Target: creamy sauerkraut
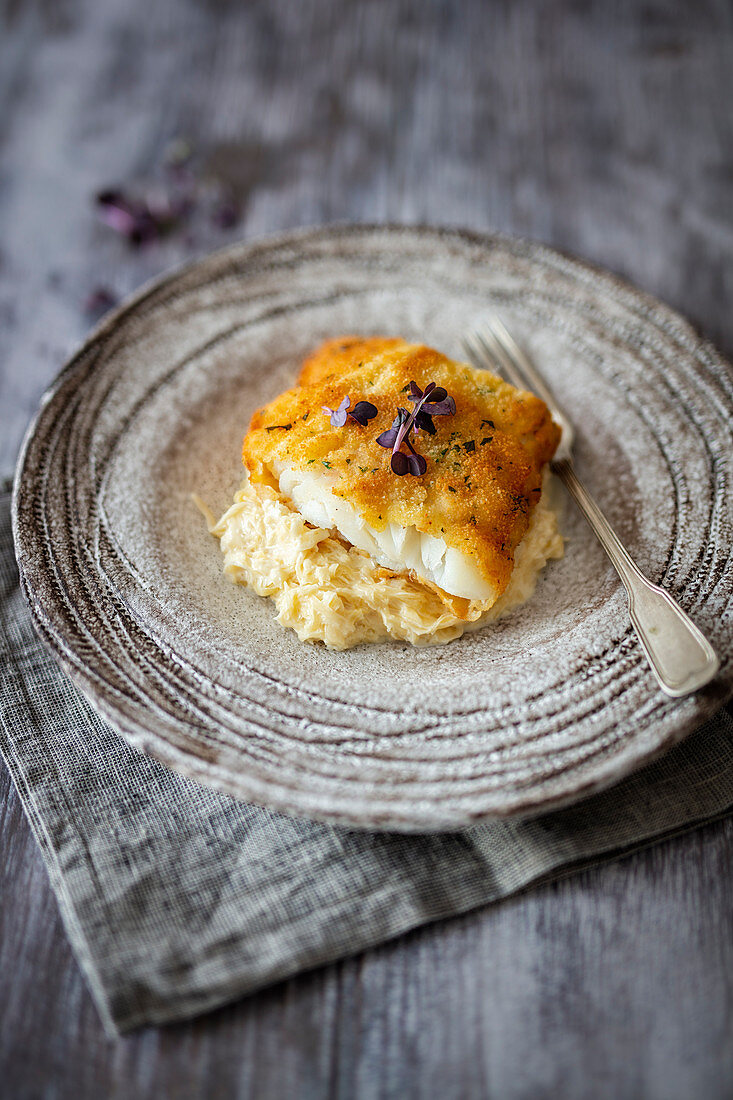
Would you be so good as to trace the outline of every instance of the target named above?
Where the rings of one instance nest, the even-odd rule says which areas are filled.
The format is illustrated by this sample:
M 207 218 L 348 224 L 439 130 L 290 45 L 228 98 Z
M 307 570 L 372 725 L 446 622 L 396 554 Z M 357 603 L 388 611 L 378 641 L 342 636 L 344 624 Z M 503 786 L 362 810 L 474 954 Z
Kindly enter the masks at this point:
M 294 630 L 302 641 L 319 641 L 335 651 L 389 639 L 408 641 L 414 645 L 442 644 L 487 624 L 528 600 L 534 591 L 540 571 L 549 559 L 563 557 L 563 539 L 558 530 L 557 513 L 548 501 L 549 477 L 546 473 L 542 496 L 533 511 L 528 530 L 515 552 L 514 567 L 508 585 L 498 600 L 480 601 L 453 596 L 408 572 L 395 572 L 381 566 L 365 552 L 346 542 L 336 531 L 310 525 L 286 497 L 270 486 L 245 480 L 230 507 L 217 522 L 209 510 L 197 501 L 207 518 L 210 532 L 220 540 L 225 572 L 233 581 L 275 601 L 278 622 Z

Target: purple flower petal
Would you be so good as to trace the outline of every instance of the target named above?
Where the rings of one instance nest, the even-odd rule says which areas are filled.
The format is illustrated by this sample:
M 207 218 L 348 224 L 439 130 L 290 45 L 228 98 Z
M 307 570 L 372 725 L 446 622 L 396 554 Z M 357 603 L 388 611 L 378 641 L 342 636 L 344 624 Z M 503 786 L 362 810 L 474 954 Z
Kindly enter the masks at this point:
M 342 400 L 337 410 L 331 415 L 331 424 L 335 427 L 342 427 L 346 424 L 347 416 L 347 410 L 351 401 L 347 395 Z
M 326 406 L 322 406 L 322 412 L 330 417 L 330 422 L 333 427 L 342 427 L 346 424 L 347 416 L 347 409 L 350 403 L 350 399 L 347 395 L 341 402 L 337 410 L 333 410 Z

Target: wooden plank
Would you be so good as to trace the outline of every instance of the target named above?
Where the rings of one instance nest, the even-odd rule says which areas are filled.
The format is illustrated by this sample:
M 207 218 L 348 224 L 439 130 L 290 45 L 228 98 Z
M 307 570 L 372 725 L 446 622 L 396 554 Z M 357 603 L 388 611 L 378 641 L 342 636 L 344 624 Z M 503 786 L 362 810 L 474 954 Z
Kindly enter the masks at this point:
M 611 267 L 680 308 L 726 351 L 733 350 L 730 259 L 733 218 L 732 7 L 723 0 L 692 5 L 666 2 L 451 3 L 258 1 L 248 4 L 51 0 L 43 5 L 6 4 L 0 55 L 0 467 L 11 463 L 39 394 L 90 325 L 81 303 L 99 283 L 122 295 L 173 263 L 232 239 L 330 220 L 402 220 L 460 224 L 536 236 Z M 4 770 L 0 782 L 0 1060 L 5 1088 L 14 1096 L 584 1097 L 725 1097 L 733 1087 L 733 824 L 729 821 L 410 936 L 357 958 L 293 980 L 198 1021 L 107 1042 L 67 943 L 30 830 Z M 197 220 L 190 231 L 135 252 L 94 221 L 90 198 L 101 186 L 156 178 L 166 142 L 181 134 L 238 189 L 242 221 L 227 231 Z

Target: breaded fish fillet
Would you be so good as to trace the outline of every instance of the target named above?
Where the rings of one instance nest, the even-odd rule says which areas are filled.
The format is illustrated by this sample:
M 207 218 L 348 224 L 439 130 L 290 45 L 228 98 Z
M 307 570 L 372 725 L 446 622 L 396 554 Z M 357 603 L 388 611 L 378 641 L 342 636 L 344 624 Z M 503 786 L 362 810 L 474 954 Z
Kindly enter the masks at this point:
M 531 512 L 540 497 L 543 468 L 555 451 L 561 434 L 544 403 L 534 395 L 518 390 L 492 374 L 452 360 L 430 348 L 393 338 L 346 337 L 329 341 L 304 362 L 298 384 L 255 413 L 243 444 L 243 459 L 253 481 L 277 486 L 310 524 L 337 531 L 347 541 L 369 553 L 380 564 L 395 571 L 410 571 L 454 596 L 485 601 L 496 600 L 506 588 L 512 572 L 515 550 L 527 530 Z M 408 394 L 412 381 L 422 390 L 432 381 L 455 400 L 455 414 L 434 416 L 434 435 L 423 430 L 409 439 L 428 464 L 422 476 L 397 476 L 390 465 L 390 453 L 376 438 L 392 426 L 398 407 L 411 410 Z M 378 413 L 364 426 L 349 417 L 343 427 L 334 427 L 322 408 L 336 409 L 347 396 L 353 409 L 360 400 L 372 403 Z

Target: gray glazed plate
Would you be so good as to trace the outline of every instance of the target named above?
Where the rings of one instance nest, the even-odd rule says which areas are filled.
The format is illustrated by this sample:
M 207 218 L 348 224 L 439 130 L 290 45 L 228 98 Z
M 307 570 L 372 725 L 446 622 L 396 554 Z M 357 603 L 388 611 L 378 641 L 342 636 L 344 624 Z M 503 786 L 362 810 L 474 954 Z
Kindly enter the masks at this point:
M 153 283 L 106 320 L 59 375 L 28 434 L 15 482 L 14 525 L 21 576 L 37 627 L 63 666 L 101 712 L 133 745 L 203 783 L 291 814 L 366 828 L 425 831 L 460 828 L 491 817 L 531 813 L 579 798 L 620 778 L 687 734 L 731 695 L 733 388 L 730 368 L 681 317 L 614 277 L 535 243 L 449 230 L 334 226 L 221 251 Z M 240 442 L 253 409 L 290 384 L 302 357 L 324 338 L 350 332 L 404 335 L 460 357 L 459 335 L 491 305 L 535 358 L 578 425 L 577 466 L 644 571 L 671 591 L 711 639 L 723 661 L 718 681 L 694 697 L 672 702 L 659 692 L 629 624 L 624 593 L 597 543 L 569 503 L 565 509 L 566 558 L 548 566 L 531 602 L 494 626 L 444 646 L 418 650 L 396 642 L 338 653 L 302 643 L 274 621 L 273 604 L 229 583 L 222 574 L 220 550 L 188 496 L 194 490 L 218 513 L 227 506 L 240 479 Z

